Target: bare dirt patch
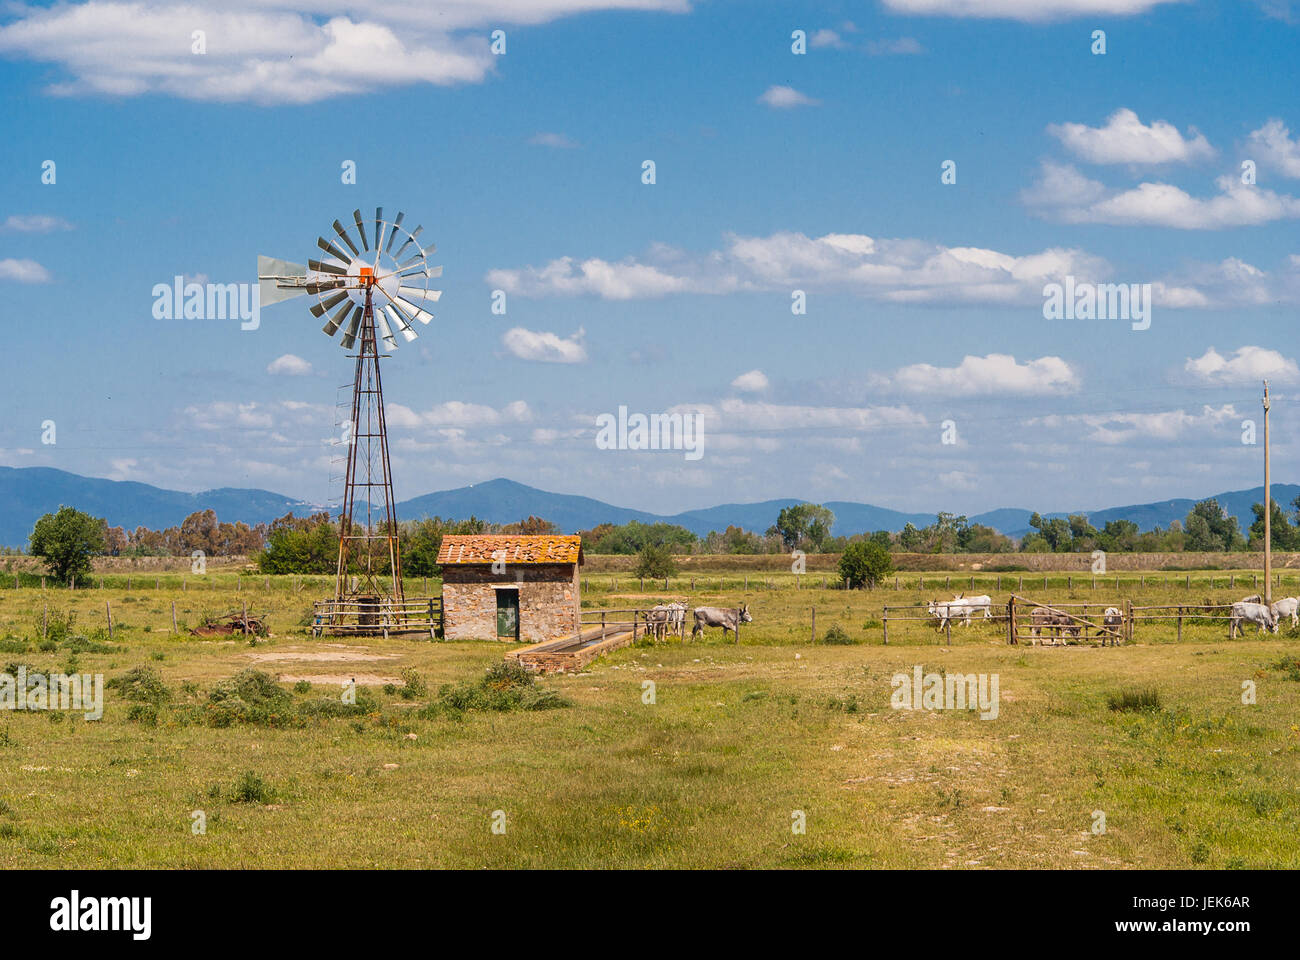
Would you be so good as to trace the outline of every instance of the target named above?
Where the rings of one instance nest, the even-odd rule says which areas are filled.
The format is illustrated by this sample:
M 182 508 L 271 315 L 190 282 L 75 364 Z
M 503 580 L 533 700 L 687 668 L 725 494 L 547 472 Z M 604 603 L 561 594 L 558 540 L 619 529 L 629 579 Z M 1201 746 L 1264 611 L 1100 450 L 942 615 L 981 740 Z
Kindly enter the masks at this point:
M 374 674 L 352 673 L 343 674 L 319 674 L 305 675 L 277 674 L 277 681 L 285 683 L 296 683 L 302 681 L 306 681 L 312 684 L 331 685 L 341 685 L 348 680 L 352 680 L 359 686 L 371 686 L 380 687 L 388 684 L 401 685 L 402 681 L 399 677 L 382 676 Z
M 311 651 L 294 650 L 254 652 L 247 654 L 247 658 L 255 662 L 292 661 L 327 662 L 364 662 L 400 659 L 400 655 L 371 653 L 368 648 L 362 647 L 353 648 L 343 647 L 339 649 L 324 651 L 315 650 Z

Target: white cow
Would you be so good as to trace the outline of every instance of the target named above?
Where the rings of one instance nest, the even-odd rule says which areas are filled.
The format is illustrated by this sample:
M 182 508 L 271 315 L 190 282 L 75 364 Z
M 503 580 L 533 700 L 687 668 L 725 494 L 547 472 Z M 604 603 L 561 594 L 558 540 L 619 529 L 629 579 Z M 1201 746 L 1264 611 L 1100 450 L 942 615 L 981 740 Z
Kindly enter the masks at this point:
M 1107 607 L 1103 613 L 1103 632 L 1112 636 L 1118 636 L 1121 627 L 1123 623 L 1123 615 L 1120 609 L 1115 607 Z
M 930 615 L 939 619 L 938 629 L 942 630 L 949 620 L 960 619 L 962 625 L 970 626 L 972 613 L 982 611 L 984 619 L 991 619 L 991 596 L 983 595 L 966 598 L 960 593 L 952 601 L 931 601 L 927 608 Z
M 1300 597 L 1287 597 L 1272 603 L 1270 609 L 1276 621 L 1280 621 L 1282 617 L 1290 616 L 1293 628 L 1300 624 Z M 1275 635 L 1278 631 L 1278 623 L 1275 622 L 1272 629 Z
M 1230 638 L 1234 637 L 1241 629 L 1242 621 L 1257 623 L 1257 633 L 1265 629 L 1276 631 L 1277 618 L 1269 606 L 1256 602 L 1238 601 L 1231 606 Z

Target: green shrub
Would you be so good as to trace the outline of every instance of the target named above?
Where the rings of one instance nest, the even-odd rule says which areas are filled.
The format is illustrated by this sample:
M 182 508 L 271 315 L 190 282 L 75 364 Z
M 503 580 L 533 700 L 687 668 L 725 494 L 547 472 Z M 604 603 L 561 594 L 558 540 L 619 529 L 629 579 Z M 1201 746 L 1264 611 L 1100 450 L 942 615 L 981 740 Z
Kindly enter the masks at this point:
M 439 706 L 454 713 L 477 710 L 503 712 L 515 710 L 545 710 L 571 706 L 569 701 L 553 691 L 538 687 L 534 676 L 515 660 L 494 664 L 477 683 L 464 683 L 457 685 L 444 685 L 439 691 Z
M 834 625 L 825 632 L 823 639 L 823 643 L 830 645 L 851 645 L 856 642 L 845 630 L 838 625 Z
M 428 696 L 428 686 L 423 677 L 413 668 L 407 668 L 401 670 L 401 677 L 403 681 L 403 686 L 400 691 L 401 697 L 406 700 L 419 699 Z
M 300 680 L 294 684 L 293 688 L 296 693 L 303 694 L 309 693 L 312 688 L 312 684 L 306 680 Z
M 1161 699 L 1158 691 L 1153 687 L 1143 689 L 1126 689 L 1116 694 L 1111 694 L 1108 698 L 1108 704 L 1111 711 L 1130 712 L 1155 712 L 1161 710 Z
M 219 682 L 209 695 L 206 707 L 206 721 L 212 727 L 226 727 L 239 723 L 255 724 L 269 726 L 283 726 L 291 722 L 295 715 L 293 698 L 270 675 L 252 668 L 246 668 L 233 676 Z
M 267 804 L 273 801 L 276 797 L 276 792 L 264 779 L 255 772 L 250 770 L 242 774 L 227 797 L 230 803 L 244 803 Z
M 156 707 L 169 701 L 172 695 L 159 674 L 151 667 L 143 665 L 136 667 L 117 677 L 112 678 L 105 683 L 106 688 L 118 691 L 123 698 L 135 702 L 152 704 Z

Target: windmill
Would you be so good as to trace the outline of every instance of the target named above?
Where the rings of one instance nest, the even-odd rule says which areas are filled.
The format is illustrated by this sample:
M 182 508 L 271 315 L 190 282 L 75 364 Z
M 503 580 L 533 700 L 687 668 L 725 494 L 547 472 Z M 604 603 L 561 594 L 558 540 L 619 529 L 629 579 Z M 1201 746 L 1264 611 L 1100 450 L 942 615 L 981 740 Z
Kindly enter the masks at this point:
M 344 493 L 339 520 L 340 539 L 333 599 L 317 602 L 315 632 L 383 633 L 433 629 L 433 601 L 406 599 L 403 591 L 400 554 L 379 361 L 379 339 L 389 351 L 398 348 L 395 330 L 408 342 L 417 338 L 415 323 L 428 324 L 433 318 L 423 304 L 438 301 L 441 291 L 430 288 L 430 280 L 441 276 L 442 268 L 428 265 L 435 246 L 420 246 L 421 225 L 408 232 L 401 212 L 389 223 L 379 207 L 372 222 L 354 210 L 355 237 L 339 219 L 332 222 L 333 236 L 317 238 L 320 259 L 308 259 L 306 266 L 259 255 L 258 264 L 260 303 L 265 306 L 308 293 L 317 299 L 309 310 L 317 319 L 326 318 L 322 331 L 333 338 L 342 329 L 341 348 L 356 349 L 351 418 L 344 426 L 342 442 L 348 447 Z

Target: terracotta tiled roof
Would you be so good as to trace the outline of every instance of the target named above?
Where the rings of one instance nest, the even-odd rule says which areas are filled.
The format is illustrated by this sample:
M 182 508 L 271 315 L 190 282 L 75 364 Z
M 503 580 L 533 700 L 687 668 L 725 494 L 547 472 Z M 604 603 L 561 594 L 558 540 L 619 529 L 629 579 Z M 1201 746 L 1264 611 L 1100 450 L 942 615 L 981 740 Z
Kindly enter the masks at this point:
M 561 536 L 549 535 L 445 535 L 442 540 L 437 560 L 437 564 L 489 564 L 494 562 L 539 564 L 550 563 L 584 563 L 580 537 L 576 535 Z

